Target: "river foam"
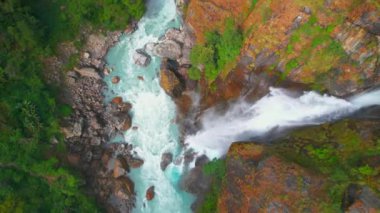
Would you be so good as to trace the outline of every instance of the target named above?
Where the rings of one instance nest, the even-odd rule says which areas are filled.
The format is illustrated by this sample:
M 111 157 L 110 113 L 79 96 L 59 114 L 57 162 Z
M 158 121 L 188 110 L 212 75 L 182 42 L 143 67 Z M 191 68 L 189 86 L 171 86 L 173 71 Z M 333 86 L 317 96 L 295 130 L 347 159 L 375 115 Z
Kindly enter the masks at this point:
M 133 145 L 136 157 L 142 158 L 144 162 L 141 168 L 131 170 L 130 176 L 135 183 L 136 199 L 136 206 L 132 212 L 191 212 L 190 206 L 195 197 L 179 189 L 179 180 L 183 170 L 182 165 L 169 164 L 164 173 L 161 169 L 160 165 L 162 153 L 171 152 L 175 158 L 182 152 L 179 143 L 179 132 L 178 127 L 173 121 L 176 116 L 176 108 L 174 103 L 159 85 L 160 58 L 153 56 L 150 64 L 146 68 L 135 65 L 133 61 L 133 55 L 137 49 L 143 48 L 148 42 L 157 42 L 169 28 L 180 27 L 180 20 L 174 0 L 150 0 L 147 4 L 147 12 L 138 24 L 138 30 L 131 35 L 123 36 L 121 40 L 115 47 L 111 49 L 107 57 L 109 67 L 113 68 L 113 72 L 105 79 L 109 88 L 106 94 L 108 101 L 116 95 L 121 96 L 126 101 L 131 103 L 133 107 L 131 111 L 133 126 L 138 127 L 138 130 L 130 130 L 126 132 L 124 137 L 126 142 Z M 155 186 L 155 196 L 153 200 L 147 201 L 145 195 L 147 189 L 151 186 Z M 111 83 L 112 76 L 120 76 L 121 80 L 119 84 L 115 85 Z

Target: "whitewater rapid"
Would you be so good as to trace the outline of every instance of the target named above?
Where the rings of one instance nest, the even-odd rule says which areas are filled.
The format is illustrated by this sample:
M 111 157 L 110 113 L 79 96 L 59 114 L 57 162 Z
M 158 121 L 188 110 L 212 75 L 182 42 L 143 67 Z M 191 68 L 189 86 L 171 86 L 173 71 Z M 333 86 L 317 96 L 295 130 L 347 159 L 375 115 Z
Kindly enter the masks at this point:
M 147 4 L 147 12 L 138 24 L 138 30 L 132 34 L 122 37 L 121 41 L 108 53 L 107 59 L 109 67 L 113 68 L 113 72 L 105 79 L 109 88 L 106 94 L 108 100 L 116 96 L 120 96 L 126 101 L 131 103 L 133 107 L 131 111 L 133 126 L 139 128 L 135 130 L 128 130 L 124 136 L 125 142 L 133 145 L 135 156 L 144 160 L 142 167 L 137 169 L 132 169 L 128 175 L 135 182 L 136 200 L 136 205 L 133 212 L 191 212 L 190 205 L 195 200 L 193 196 L 181 190 L 178 183 L 183 170 L 182 165 L 170 164 L 163 173 L 160 166 L 162 153 L 171 152 L 175 159 L 181 152 L 178 127 L 174 122 L 176 115 L 176 107 L 174 103 L 159 85 L 160 58 L 152 56 L 150 64 L 146 67 L 141 67 L 134 64 L 133 55 L 137 49 L 143 48 L 148 42 L 157 42 L 169 28 L 178 28 L 181 24 L 174 0 L 149 0 Z M 150 201 L 145 200 L 146 190 L 151 186 L 155 186 L 155 198 Z M 111 84 L 112 76 L 121 76 L 121 81 L 118 85 Z
M 375 90 L 354 96 L 346 100 L 327 95 L 322 95 L 313 91 L 305 92 L 301 95 L 297 95 L 285 89 L 275 88 L 271 88 L 269 94 L 254 103 L 249 103 L 243 100 L 233 103 L 225 113 L 220 113 L 214 108 L 207 110 L 202 117 L 201 122 L 202 128 L 196 134 L 187 136 L 185 142 L 189 149 L 193 149 L 198 155 L 205 154 L 211 159 L 221 157 L 227 153 L 228 149 L 233 142 L 240 141 L 246 141 L 256 137 L 263 136 L 277 129 L 308 125 L 316 125 L 339 119 L 352 113 L 362 108 L 380 104 L 380 90 Z
M 109 102 L 114 96 L 120 96 L 126 101 L 131 103 L 133 107 L 131 113 L 134 129 L 126 132 L 124 136 L 124 141 L 133 145 L 134 156 L 144 160 L 144 164 L 139 169 L 132 169 L 128 176 L 135 182 L 136 204 L 132 212 L 155 212 L 182 213 L 191 212 L 190 207 L 196 197 L 181 190 L 179 186 L 179 181 L 186 167 L 179 163 L 171 163 L 164 172 L 160 169 L 161 155 L 168 152 L 173 154 L 174 162 L 182 158 L 184 151 L 179 143 L 180 137 L 178 126 L 173 122 L 176 117 L 176 108 L 175 104 L 159 85 L 160 58 L 152 56 L 152 62 L 146 67 L 141 67 L 134 64 L 133 55 L 137 49 L 142 49 L 148 42 L 157 42 L 162 35 L 170 28 L 178 28 L 181 24 L 174 0 L 148 0 L 147 5 L 147 12 L 138 24 L 138 30 L 132 34 L 123 36 L 118 44 L 108 52 L 107 59 L 108 65 L 113 71 L 105 80 L 109 88 L 105 95 Z M 265 135 L 277 128 L 282 128 L 318 124 L 338 119 L 348 115 L 363 107 L 380 104 L 380 91 L 378 90 L 358 95 L 346 100 L 326 95 L 321 95 L 315 92 L 306 92 L 301 95 L 297 95 L 284 89 L 271 88 L 270 93 L 255 103 L 250 103 L 240 100 L 231 105 L 227 111 L 222 114 L 214 109 L 210 109 L 203 114 L 201 121 L 202 127 L 197 133 L 185 137 L 186 150 L 193 149 L 198 155 L 205 154 L 211 159 L 222 157 L 227 151 L 232 142 L 248 140 L 253 137 Z M 147 201 L 145 195 L 147 189 L 151 186 L 155 186 L 155 196 L 153 200 Z M 120 84 L 111 84 L 111 78 L 118 75 L 121 79 Z

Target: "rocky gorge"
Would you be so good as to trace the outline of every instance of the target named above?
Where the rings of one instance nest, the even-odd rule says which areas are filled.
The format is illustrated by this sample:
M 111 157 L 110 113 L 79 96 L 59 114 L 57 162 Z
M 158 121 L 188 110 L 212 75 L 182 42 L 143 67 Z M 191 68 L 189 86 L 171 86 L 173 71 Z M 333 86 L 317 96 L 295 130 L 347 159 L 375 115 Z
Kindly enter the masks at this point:
M 228 103 L 242 97 L 253 102 L 265 96 L 269 91 L 270 86 L 280 86 L 299 90 L 314 89 L 344 98 L 379 84 L 379 23 L 378 6 L 370 1 L 355 7 L 355 1 L 325 1 L 321 4 L 314 4 L 310 1 L 254 1 L 255 5 L 250 1 L 190 1 L 177 2 L 185 20 L 182 27 L 169 29 L 157 42 L 149 42 L 135 52 L 132 59 L 137 66 L 146 67 L 152 62 L 152 57 L 162 58 L 158 83 L 174 101 L 178 111 L 176 118 L 183 136 L 201 130 L 200 118 L 207 109 L 218 106 L 221 111 L 228 109 Z M 107 104 L 103 92 L 108 89 L 102 78 L 112 73 L 112 67 L 107 66 L 106 55 L 108 50 L 120 40 L 121 32 L 105 33 L 93 33 L 85 32 L 87 43 L 80 51 L 71 44 L 62 44 L 62 54 L 57 58 L 48 59 L 48 69 L 56 69 L 67 63 L 71 55 L 80 54 L 80 62 L 63 76 L 53 74 L 49 79 L 60 83 L 64 89 L 62 101 L 71 105 L 74 113 L 62 122 L 62 128 L 69 151 L 67 161 L 85 173 L 87 187 L 110 212 L 131 212 L 135 205 L 135 186 L 128 173 L 131 169 L 141 167 L 145 162 L 133 153 L 134 147 L 122 138 L 125 131 L 139 131 L 139 127 L 134 124 L 131 110 L 134 106 L 120 96 L 116 96 Z M 234 211 L 247 212 L 297 211 L 318 212 L 327 211 L 323 205 L 331 202 L 325 189 L 335 183 L 325 178 L 331 173 L 317 174 L 297 159 L 288 156 L 289 150 L 297 150 L 296 157 L 320 156 L 310 164 L 317 167 L 325 159 L 314 152 L 308 145 L 323 149 L 330 140 L 337 142 L 326 147 L 348 147 L 342 141 L 348 137 L 329 132 L 331 128 L 346 129 L 338 123 L 311 130 L 310 136 L 317 133 L 322 135 L 320 140 L 295 136 L 297 132 L 277 141 L 277 146 L 253 143 L 235 143 L 229 150 L 225 160 L 226 172 L 218 195 L 216 208 L 218 212 L 230 212 Z M 205 33 L 210 30 L 222 30 L 226 17 L 233 17 L 247 35 L 242 50 L 231 69 L 224 72 L 213 83 L 203 79 L 198 81 L 190 79 L 188 72 L 192 65 L 190 57 L 192 47 L 205 41 Z M 192 207 L 193 211 L 199 211 L 216 181 L 204 172 L 204 166 L 212 160 L 205 155 L 198 155 L 190 150 L 182 159 L 195 166 L 182 176 L 181 189 L 198 196 Z M 377 172 L 368 183 L 362 178 L 349 186 L 341 184 L 344 192 L 342 209 L 350 212 L 375 211 L 379 209 Z M 349 129 L 359 134 L 359 138 L 369 144 L 366 148 L 378 146 L 378 136 L 377 121 L 354 124 L 349 121 Z M 305 26 L 312 21 L 315 28 L 328 29 L 327 33 L 314 32 L 328 41 L 314 41 L 315 37 L 304 35 Z M 315 51 L 330 51 L 329 45 L 339 43 L 342 47 L 341 55 L 324 58 Z M 357 165 L 364 166 L 369 163 L 377 171 L 379 167 L 377 156 L 367 156 L 357 161 Z M 160 168 L 164 170 L 177 160 L 170 152 L 161 156 Z M 143 196 L 149 201 L 160 195 L 151 185 Z M 122 77 L 111 75 L 113 85 L 125 84 Z M 132 33 L 137 27 L 136 22 L 125 32 Z M 342 148 L 341 155 L 354 154 Z M 315 50 L 306 49 L 310 45 L 314 45 Z M 145 81 L 144 77 L 140 76 L 136 81 Z M 300 43 L 293 35 L 303 38 Z M 114 140 L 127 143 L 108 143 Z M 327 12 L 321 12 L 322 8 L 327 8 Z M 354 8 L 347 13 L 346 8 Z M 315 15 L 318 21 L 313 21 Z

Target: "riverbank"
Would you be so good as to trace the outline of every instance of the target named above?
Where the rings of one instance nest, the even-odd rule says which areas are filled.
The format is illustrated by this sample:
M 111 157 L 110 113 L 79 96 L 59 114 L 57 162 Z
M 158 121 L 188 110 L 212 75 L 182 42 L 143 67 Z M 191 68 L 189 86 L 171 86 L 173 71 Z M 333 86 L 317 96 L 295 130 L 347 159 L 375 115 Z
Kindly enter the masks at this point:
M 100 200 L 111 209 L 116 207 L 116 211 L 132 211 L 135 204 L 135 211 L 148 211 L 162 208 L 164 203 L 177 203 L 172 208 L 178 210 L 177 205 L 188 206 L 191 199 L 184 200 L 181 189 L 199 196 L 197 202 L 192 206 L 193 210 L 201 208 L 205 193 L 210 189 L 210 178 L 203 171 L 203 167 L 209 160 L 206 156 L 192 151 L 181 153 L 184 138 L 178 137 L 194 134 L 201 128 L 201 115 L 205 109 L 219 105 L 222 111 L 227 111 L 229 102 L 244 97 L 251 103 L 258 100 L 269 92 L 270 85 L 289 85 L 298 89 L 313 88 L 317 85 L 305 83 L 303 79 L 296 79 L 300 70 L 293 67 L 287 81 L 282 81 L 285 77 L 282 62 L 278 62 L 278 57 L 270 52 L 252 53 L 249 44 L 256 41 L 250 37 L 241 56 L 237 58 L 236 67 L 223 73 L 213 82 L 191 80 L 188 71 L 191 66 L 191 49 L 195 43 L 196 36 L 204 36 L 196 31 L 205 26 L 196 24 L 190 15 L 182 28 L 165 30 L 154 28 L 166 23 L 167 19 L 147 20 L 139 24 L 147 31 L 139 31 L 138 35 L 125 38 L 108 54 L 108 68 L 104 67 L 104 53 L 99 61 L 90 50 L 82 53 L 82 66 L 69 74 L 68 82 L 73 83 L 73 97 L 80 101 L 74 104 L 78 113 L 68 120 L 69 128 L 65 130 L 67 139 L 71 143 L 69 160 L 75 165 L 82 168 L 87 172 L 90 186 L 95 188 L 95 192 Z M 370 73 L 370 79 L 365 85 L 345 86 L 335 89 L 341 85 L 324 87 L 334 94 L 345 96 L 350 93 L 359 91 L 368 86 L 376 84 L 378 78 Z M 228 124 L 239 131 L 248 130 L 242 127 L 243 122 L 233 123 L 227 119 L 221 119 L 215 126 Z M 279 159 L 269 159 L 281 166 L 275 168 L 275 173 L 282 175 L 289 164 L 278 163 Z M 194 0 L 190 2 L 190 13 L 194 12 L 198 3 Z M 301 25 L 309 22 L 296 20 L 297 26 L 289 32 L 296 31 Z M 99 91 L 106 90 L 106 106 L 102 106 L 103 95 Z M 108 83 L 106 88 L 100 79 L 112 70 L 111 74 L 103 79 Z M 286 204 L 268 204 L 270 209 L 281 207 Z M 181 168 L 182 162 L 192 167 L 191 171 Z M 170 27 L 178 28 L 176 21 L 168 21 Z M 216 149 L 222 148 L 224 155 L 228 148 L 215 144 Z M 104 145 L 111 140 L 125 144 L 114 143 L 109 146 Z M 213 138 L 206 135 L 203 145 Z M 305 106 L 302 111 L 306 113 L 312 106 Z M 183 178 L 179 189 L 177 184 L 183 173 Z M 155 8 L 165 7 L 157 1 Z M 372 58 L 365 66 L 373 66 Z M 275 117 L 280 117 L 288 112 L 284 111 Z M 235 207 L 221 206 L 221 210 Z M 171 16 L 173 11 L 168 10 L 166 15 Z M 176 102 L 175 107 L 167 94 Z M 239 138 L 232 137 L 228 144 Z M 277 106 L 275 102 L 266 107 Z M 281 10 L 275 10 L 276 14 L 281 14 Z M 263 163 L 266 158 L 256 160 Z M 237 168 L 231 167 L 232 174 Z M 307 11 L 302 11 L 310 19 Z M 180 211 L 191 211 L 185 208 Z M 168 194 L 175 197 L 162 196 Z M 114 137 L 120 132 L 120 137 Z M 305 176 L 310 174 L 301 172 Z M 176 126 L 175 119 L 180 127 Z M 176 106 L 178 111 L 175 116 Z
M 62 86 L 62 94 L 59 99 L 72 107 L 72 114 L 61 122 L 61 131 L 63 132 L 68 150 L 67 162 L 85 175 L 86 181 L 85 187 L 90 196 L 95 196 L 100 204 L 109 212 L 130 212 L 134 205 L 134 184 L 124 173 L 133 165 L 140 164 L 132 158 L 127 144 L 109 144 L 110 140 L 127 129 L 131 121 L 128 112 L 131 107 L 129 104 L 116 102 L 105 104 L 104 92 L 108 86 L 102 81 L 104 77 L 110 74 L 111 70 L 106 68 L 106 55 L 109 49 L 117 43 L 122 35 L 122 31 L 106 32 L 91 29 L 82 31 L 81 35 L 85 45 L 80 49 L 75 48 L 71 43 L 61 43 L 62 54 L 57 57 L 48 58 L 45 63 L 52 77 L 50 80 Z M 79 62 L 69 71 L 62 75 L 62 65 L 68 62 L 64 61 L 74 54 L 79 55 Z M 130 33 L 135 30 L 137 24 L 133 23 L 125 30 Z

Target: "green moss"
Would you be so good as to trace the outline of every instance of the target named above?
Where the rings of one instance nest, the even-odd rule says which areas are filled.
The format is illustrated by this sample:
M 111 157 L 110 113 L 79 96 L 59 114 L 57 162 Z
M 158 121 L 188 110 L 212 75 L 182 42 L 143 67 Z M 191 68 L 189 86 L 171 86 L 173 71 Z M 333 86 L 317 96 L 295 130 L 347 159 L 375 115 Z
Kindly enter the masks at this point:
M 299 67 L 300 66 L 297 59 L 292 59 L 286 64 L 285 68 L 286 72 L 289 72 L 294 69 Z
M 192 80 L 200 80 L 201 78 L 201 71 L 197 68 L 192 67 L 188 72 L 189 78 Z
M 226 171 L 226 169 L 225 160 L 221 159 L 214 159 L 214 160 L 206 164 L 203 169 L 204 173 L 212 178 L 212 182 L 210 191 L 206 194 L 204 202 L 203 202 L 201 207 L 197 210 L 197 212 L 202 213 L 206 213 L 215 212 L 217 208 L 218 199 L 221 193 L 221 187 L 225 177 Z
M 294 48 L 293 45 L 288 45 L 287 48 L 286 53 L 288 54 L 292 54 L 294 52 Z
M 305 74 L 301 80 L 305 83 L 310 83 L 312 87 L 322 91 L 324 90 L 324 86 L 326 79 L 321 79 L 328 76 L 322 74 L 329 72 L 338 62 L 350 60 L 349 58 L 343 49 L 340 43 L 334 40 L 330 35 L 336 26 L 341 23 L 342 19 L 338 19 L 326 27 L 319 26 L 317 16 L 312 15 L 307 22 L 294 31 L 289 39 L 289 43 L 283 55 L 286 57 L 290 54 L 294 54 L 294 45 L 301 45 L 302 49 L 297 54 L 298 56 L 295 60 L 294 58 L 288 61 L 283 78 L 285 78 L 289 71 L 299 66 L 298 62 L 303 62 L 302 70 Z
M 380 154 L 379 141 L 369 141 L 360 136 L 357 124 L 347 121 L 342 121 L 334 124 L 329 124 L 318 127 L 311 127 L 295 131 L 290 138 L 284 141 L 276 147 L 274 151 L 290 161 L 295 162 L 305 167 L 328 176 L 328 185 L 327 189 L 329 192 L 331 203 L 325 204 L 324 208 L 336 209 L 341 206 L 342 195 L 347 186 L 351 183 L 365 183 L 371 186 L 378 186 L 379 183 L 373 181 L 379 174 L 379 168 L 373 167 L 368 164 L 366 159 Z
M 255 7 L 258 1 L 259 0 L 251 0 L 251 4 L 249 12 L 250 11 L 252 11 Z
M 79 57 L 79 54 L 73 54 L 75 55 L 71 55 L 67 64 L 65 64 L 65 69 L 68 70 L 72 70 L 77 63 L 78 63 L 80 55 Z

